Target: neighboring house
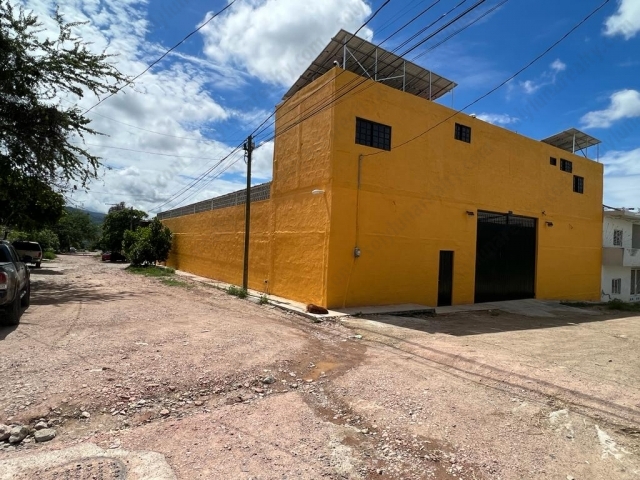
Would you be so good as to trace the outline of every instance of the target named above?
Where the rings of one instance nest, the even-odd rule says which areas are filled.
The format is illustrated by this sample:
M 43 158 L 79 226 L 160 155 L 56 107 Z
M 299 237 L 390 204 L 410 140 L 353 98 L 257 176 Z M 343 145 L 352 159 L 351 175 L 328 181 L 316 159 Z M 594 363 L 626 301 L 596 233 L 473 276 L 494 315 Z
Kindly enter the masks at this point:
M 602 301 L 617 299 L 627 302 L 640 302 L 640 212 L 635 212 L 622 209 L 606 209 L 604 213 L 603 244 L 602 289 Z
M 603 165 L 586 157 L 601 142 L 573 128 L 540 142 L 434 102 L 453 90 L 457 84 L 342 30 L 287 92 L 276 113 L 273 182 L 255 188 L 252 194 L 249 287 L 288 298 L 329 307 L 415 303 L 432 306 L 528 298 L 599 301 L 601 294 Z M 159 214 L 174 233 L 175 244 L 167 265 L 238 285 L 242 277 L 244 214 L 244 191 Z

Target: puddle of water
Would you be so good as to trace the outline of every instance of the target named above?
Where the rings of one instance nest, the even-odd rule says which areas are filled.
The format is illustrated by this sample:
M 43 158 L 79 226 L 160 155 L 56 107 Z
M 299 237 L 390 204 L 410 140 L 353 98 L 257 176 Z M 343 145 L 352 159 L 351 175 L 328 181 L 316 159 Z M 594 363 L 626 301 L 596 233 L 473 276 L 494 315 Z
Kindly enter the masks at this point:
M 315 381 L 323 376 L 327 375 L 332 371 L 343 365 L 343 364 L 336 361 L 322 361 L 317 363 L 313 369 L 305 375 L 304 380 L 310 380 Z

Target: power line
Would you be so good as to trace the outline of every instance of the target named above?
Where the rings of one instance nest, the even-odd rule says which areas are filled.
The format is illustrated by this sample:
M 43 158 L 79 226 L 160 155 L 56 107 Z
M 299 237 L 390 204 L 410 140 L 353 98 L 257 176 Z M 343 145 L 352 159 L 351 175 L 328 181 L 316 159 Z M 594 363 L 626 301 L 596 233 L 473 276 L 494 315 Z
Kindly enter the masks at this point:
M 608 4 L 612 0 L 606 0 L 566 33 L 563 36 L 530 62 L 504 81 L 480 97 L 433 126 L 416 136 L 394 147 L 393 151 L 416 140 L 436 128 L 470 107 L 474 105 L 495 92 L 514 79 L 533 65 L 545 56 L 597 13 Z M 365 157 L 378 155 L 385 152 L 380 152 L 373 153 L 362 155 Z
M 211 157 L 189 156 L 169 154 L 165 153 L 148 151 L 121 147 L 102 145 L 97 144 L 85 143 L 80 144 L 76 143 L 74 144 L 81 145 L 92 146 L 92 147 L 112 149 L 147 154 L 152 155 L 169 157 L 176 158 L 194 159 L 213 160 L 218 160 L 215 158 Z
M 357 83 L 353 87 L 329 101 L 312 112 L 308 115 L 288 126 L 281 131 L 273 135 L 263 142 L 270 141 L 285 133 L 300 124 L 300 123 L 309 119 L 325 110 L 357 88 L 369 80 L 363 77 L 354 78 L 354 79 L 342 88 L 340 90 L 347 87 L 353 83 Z M 419 42 L 423 43 L 436 35 L 470 13 L 484 3 L 487 0 L 479 0 L 478 2 L 452 20 L 447 23 L 434 32 Z M 447 15 L 467 1 L 468 0 L 464 0 L 429 25 L 427 29 L 434 25 L 441 20 Z M 367 89 L 374 85 L 373 83 L 366 86 L 363 90 Z M 395 53 L 397 48 L 387 54 Z M 413 51 L 412 46 L 407 52 Z M 313 107 L 311 107 L 305 111 L 310 111 Z M 404 56 L 406 52 L 398 56 Z M 406 43 L 405 41 L 402 45 L 403 47 Z
M 327 103 L 319 107 L 317 114 L 330 106 L 345 95 L 366 82 L 366 78 L 362 78 L 358 77 L 353 79 L 334 93 L 334 99 L 329 99 Z M 468 0 L 462 0 L 462 2 L 443 14 L 421 30 L 418 34 L 422 33 L 436 24 Z M 389 52 L 387 52 L 378 60 L 383 60 L 407 44 L 407 40 Z M 308 112 L 322 104 L 326 100 L 322 100 L 317 104 L 312 106 L 300 113 L 302 114 Z M 276 123 L 272 121 L 269 125 L 256 134 L 256 136 L 260 135 Z M 375 46 L 379 47 L 392 37 L 388 37 Z M 301 122 L 297 122 L 289 126 L 293 128 Z M 435 6 L 441 0 L 436 0 L 431 6 Z M 342 70 L 335 79 L 347 71 Z M 312 117 L 315 113 L 299 121 L 302 121 Z M 292 111 L 296 106 L 292 106 L 286 113 Z M 414 16 L 412 20 L 418 17 L 421 14 Z M 394 34 L 398 33 L 403 29 L 399 29 Z M 348 88 L 355 83 L 354 87 Z M 410 38 L 415 38 L 416 34 Z M 276 138 L 278 134 L 271 138 Z M 344 91 L 344 94 L 338 95 Z
M 178 198 L 204 179 L 215 167 L 214 166 L 189 185 L 182 193 L 178 192 L 173 200 L 166 202 L 153 210 L 156 210 Z M 386 0 L 367 20 L 364 24 L 360 26 L 351 38 L 353 38 L 375 18 L 392 0 Z M 272 118 L 276 115 L 279 109 L 275 108 L 273 113 L 268 116 L 250 135 L 252 136 Z M 218 165 L 227 158 L 238 150 L 242 145 L 242 144 L 237 147 L 226 157 Z M 205 186 L 207 185 L 217 177 L 215 177 L 205 182 Z M 188 197 L 189 199 L 193 194 Z M 201 189 L 197 191 L 203 190 Z
M 203 28 L 213 20 L 228 9 L 235 4 L 237 0 L 233 0 L 217 13 L 213 15 L 194 30 L 192 31 L 176 44 L 161 55 L 158 59 L 153 62 L 143 71 L 132 79 L 125 82 L 125 84 L 118 88 L 106 97 L 100 100 L 95 104 L 83 112 L 83 115 L 85 115 L 99 105 L 118 93 L 124 88 L 132 83 L 143 75 L 160 62 L 170 53 L 181 45 L 192 36 Z

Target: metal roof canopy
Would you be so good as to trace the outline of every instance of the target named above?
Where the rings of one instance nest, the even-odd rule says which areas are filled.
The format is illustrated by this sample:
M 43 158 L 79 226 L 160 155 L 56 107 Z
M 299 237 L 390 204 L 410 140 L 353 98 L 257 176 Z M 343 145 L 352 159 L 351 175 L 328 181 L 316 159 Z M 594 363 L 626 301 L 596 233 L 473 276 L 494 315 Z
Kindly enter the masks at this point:
M 590 148 L 588 147 L 596 146 L 602 143 L 601 141 L 579 130 L 572 128 L 543 140 L 542 142 L 552 145 L 569 152 L 574 153 Z
M 381 48 L 344 30 L 340 30 L 323 51 L 312 63 L 284 96 L 283 99 L 287 99 L 335 67 L 336 63 L 344 69 L 378 82 L 384 83 L 389 86 L 426 99 L 433 100 L 437 99 L 454 89 L 457 84 L 416 64 L 406 60 L 402 57 Z

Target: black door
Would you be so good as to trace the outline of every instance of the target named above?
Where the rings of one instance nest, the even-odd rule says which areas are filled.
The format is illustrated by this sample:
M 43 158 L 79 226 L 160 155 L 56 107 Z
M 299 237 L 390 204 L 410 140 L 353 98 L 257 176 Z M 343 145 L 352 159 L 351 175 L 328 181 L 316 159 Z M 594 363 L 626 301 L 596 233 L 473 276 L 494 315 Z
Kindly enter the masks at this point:
M 537 225 L 536 219 L 508 214 L 485 212 L 478 212 L 475 300 L 476 303 L 519 299 L 535 298 L 536 245 Z
M 454 251 L 441 251 L 440 254 L 439 273 L 438 292 L 438 306 L 448 306 L 452 305 L 453 281 L 453 269 Z

